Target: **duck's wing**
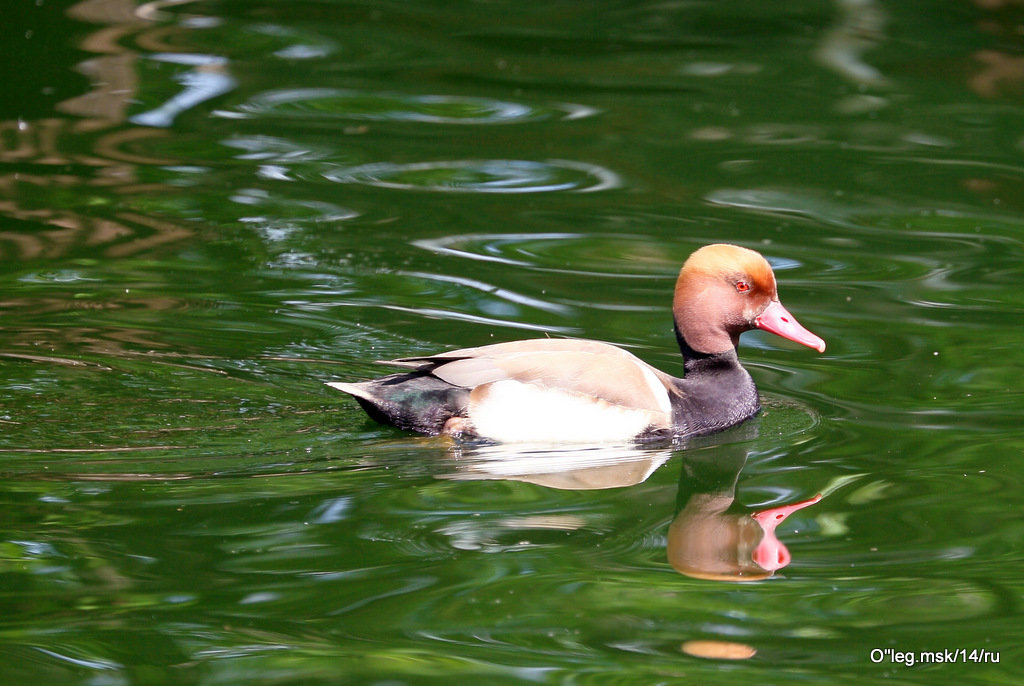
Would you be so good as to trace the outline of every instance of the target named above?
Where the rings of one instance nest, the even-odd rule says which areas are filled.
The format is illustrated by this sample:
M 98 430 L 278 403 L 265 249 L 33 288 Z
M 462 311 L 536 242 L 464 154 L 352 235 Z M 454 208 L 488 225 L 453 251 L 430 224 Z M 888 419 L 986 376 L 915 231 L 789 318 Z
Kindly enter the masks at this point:
M 655 369 L 627 351 L 607 343 L 570 339 L 532 339 L 457 350 L 430 356 L 403 358 L 389 363 L 430 374 L 452 385 L 470 389 L 500 381 L 513 381 L 539 388 L 590 398 L 625 408 L 661 413 L 671 416 L 671 393 L 676 392 L 670 376 Z
M 564 352 L 586 352 L 637 359 L 631 353 L 611 344 L 592 340 L 565 338 L 519 340 L 476 347 L 459 349 L 425 356 L 413 356 L 378 362 L 385 365 L 402 367 L 419 371 L 429 371 L 439 365 L 462 359 L 492 357 L 510 354 Z

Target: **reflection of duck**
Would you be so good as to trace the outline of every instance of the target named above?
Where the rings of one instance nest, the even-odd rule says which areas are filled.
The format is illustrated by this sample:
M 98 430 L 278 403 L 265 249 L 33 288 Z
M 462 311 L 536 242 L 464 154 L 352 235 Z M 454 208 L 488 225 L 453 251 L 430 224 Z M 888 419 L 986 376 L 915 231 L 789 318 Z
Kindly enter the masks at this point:
M 327 384 L 354 396 L 373 419 L 423 433 L 477 436 L 498 441 L 608 441 L 705 434 L 732 426 L 754 415 L 759 409 L 758 393 L 749 374 L 739 364 L 736 348 L 741 333 L 758 327 L 823 352 L 824 341 L 802 327 L 779 302 L 773 270 L 760 254 L 741 247 L 718 244 L 698 249 L 684 264 L 676 283 L 673 308 L 677 338 L 684 358 L 685 378 L 679 379 L 651 367 L 627 351 L 605 343 L 566 339 L 538 339 L 503 343 L 390 362 L 412 370 L 365 382 Z
M 624 445 L 616 446 L 531 446 L 500 444 L 464 446 L 453 446 L 459 457 L 455 472 L 444 477 L 456 480 L 502 479 L 525 482 L 562 490 L 591 490 L 629 487 L 643 482 L 672 456 L 668 448 L 653 449 L 649 446 Z
M 676 570 L 685 575 L 696 578 L 730 581 L 746 581 L 763 579 L 772 576 L 775 571 L 788 565 L 791 559 L 788 549 L 775 536 L 775 528 L 793 512 L 818 502 L 821 495 L 793 504 L 771 508 L 752 513 L 748 511 L 728 512 L 734 501 L 737 478 L 747 456 L 743 450 L 723 446 L 714 452 L 698 451 L 684 455 L 677 505 L 680 510 L 669 528 L 667 550 L 669 561 Z
M 677 496 L 677 513 L 668 530 L 667 555 L 670 564 L 680 573 L 696 578 L 725 581 L 748 581 L 765 579 L 790 563 L 791 557 L 787 547 L 775 536 L 775 530 L 790 514 L 820 501 L 820 494 L 803 501 L 753 512 L 734 507 L 735 491 L 739 474 L 746 461 L 746 450 L 741 443 L 710 443 L 711 439 L 697 439 L 686 450 L 676 451 L 681 457 L 682 465 Z M 670 458 L 674 451 L 667 448 L 655 449 L 649 446 L 532 446 L 498 444 L 482 445 L 453 446 L 459 457 L 454 471 L 441 477 L 456 480 L 501 479 L 525 482 L 562 490 L 586 490 L 630 487 L 643 482 Z M 756 436 L 756 426 L 748 424 L 729 434 L 732 440 Z M 574 522 L 570 526 L 577 529 L 582 523 Z

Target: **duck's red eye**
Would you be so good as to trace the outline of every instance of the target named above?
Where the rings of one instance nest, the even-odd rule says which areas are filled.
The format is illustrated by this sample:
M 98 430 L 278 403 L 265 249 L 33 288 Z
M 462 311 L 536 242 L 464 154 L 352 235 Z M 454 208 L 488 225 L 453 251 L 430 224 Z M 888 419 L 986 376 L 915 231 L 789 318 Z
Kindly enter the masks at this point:
M 738 281 L 735 286 L 737 291 L 741 293 L 749 292 L 750 286 L 748 282 L 744 281 Z

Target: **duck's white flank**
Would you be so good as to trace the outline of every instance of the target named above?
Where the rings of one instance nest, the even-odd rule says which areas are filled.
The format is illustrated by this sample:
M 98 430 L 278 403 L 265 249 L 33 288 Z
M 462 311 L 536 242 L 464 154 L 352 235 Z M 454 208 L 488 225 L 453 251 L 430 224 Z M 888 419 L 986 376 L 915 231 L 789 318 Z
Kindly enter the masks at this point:
M 501 442 L 599 442 L 628 441 L 651 427 L 662 427 L 670 425 L 670 413 L 628 408 L 584 395 L 508 380 L 502 380 L 477 387 L 470 396 L 469 417 L 476 433 L 482 437 Z

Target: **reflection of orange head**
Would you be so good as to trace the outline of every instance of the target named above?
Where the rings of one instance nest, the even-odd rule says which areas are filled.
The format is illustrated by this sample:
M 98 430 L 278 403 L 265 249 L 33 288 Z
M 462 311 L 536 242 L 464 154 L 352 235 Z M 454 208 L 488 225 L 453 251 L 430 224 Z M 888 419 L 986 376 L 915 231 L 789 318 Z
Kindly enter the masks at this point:
M 752 553 L 762 538 L 763 532 L 759 523 L 748 514 L 740 513 L 725 514 L 724 510 L 733 502 L 731 496 L 699 494 L 692 497 L 669 527 L 667 546 L 668 560 L 677 571 L 689 577 L 712 580 L 743 581 L 763 579 L 771 574 L 754 562 Z
M 669 527 L 667 553 L 670 564 L 682 574 L 695 578 L 724 581 L 750 581 L 768 578 L 777 570 L 789 564 L 791 558 L 787 548 L 775 537 L 775 529 L 789 514 L 819 501 L 821 496 L 790 505 L 764 510 L 753 514 L 741 513 L 724 513 L 733 500 L 730 496 L 700 494 L 694 496 L 680 512 Z
M 734 660 L 749 659 L 756 655 L 756 649 L 748 645 L 731 641 L 709 640 L 689 640 L 680 645 L 680 649 L 685 653 L 699 658 L 722 660 Z

